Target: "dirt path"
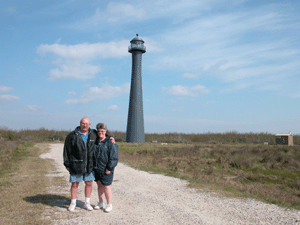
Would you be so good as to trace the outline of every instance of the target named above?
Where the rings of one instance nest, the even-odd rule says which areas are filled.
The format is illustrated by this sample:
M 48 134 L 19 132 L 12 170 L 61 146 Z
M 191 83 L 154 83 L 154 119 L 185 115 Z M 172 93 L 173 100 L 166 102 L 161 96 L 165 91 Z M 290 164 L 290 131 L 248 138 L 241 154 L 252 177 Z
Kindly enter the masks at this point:
M 58 207 L 49 206 L 45 215 L 52 218 L 55 224 L 164 224 L 256 224 L 300 224 L 300 211 L 292 210 L 288 210 L 275 206 L 249 199 L 245 200 L 222 198 L 218 198 L 207 193 L 188 188 L 186 187 L 187 182 L 179 179 L 155 174 L 151 174 L 133 169 L 121 163 L 119 163 L 115 170 L 114 184 L 112 184 L 113 198 L 113 209 L 111 213 L 105 213 L 100 210 L 96 210 L 89 212 L 82 208 L 84 200 L 84 185 L 80 183 L 79 187 L 77 201 L 79 204 L 74 212 L 67 212 L 67 205 L 69 202 L 62 204 L 58 202 Z M 47 176 L 59 176 L 63 178 L 67 184 L 69 178 L 69 174 L 64 167 L 62 156 L 63 144 L 50 144 L 50 152 L 40 156 L 44 158 L 54 159 L 55 165 L 54 170 Z M 70 189 L 65 187 L 51 187 L 49 191 L 58 194 L 68 194 Z M 94 182 L 91 200 L 92 205 L 96 205 L 98 200 L 97 193 L 97 186 Z

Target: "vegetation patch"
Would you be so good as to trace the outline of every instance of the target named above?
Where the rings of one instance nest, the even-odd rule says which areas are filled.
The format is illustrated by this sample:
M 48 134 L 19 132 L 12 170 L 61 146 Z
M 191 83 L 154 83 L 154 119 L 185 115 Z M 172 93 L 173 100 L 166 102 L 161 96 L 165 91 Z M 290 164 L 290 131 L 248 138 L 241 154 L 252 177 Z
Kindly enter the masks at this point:
M 17 139 L 12 139 L 18 137 L 18 133 L 16 131 L 15 135 L 4 135 L 9 132 L 2 132 L 0 131 L 0 188 L 0 216 L 2 224 L 52 224 L 52 221 L 58 214 L 48 216 L 45 213 L 47 208 L 58 207 L 63 208 L 66 210 L 69 204 L 69 196 L 65 196 L 60 194 L 49 194 L 49 187 L 54 186 L 60 186 L 69 185 L 62 178 L 46 176 L 53 167 L 51 160 L 44 160 L 39 157 L 39 155 L 47 151 L 45 145 L 36 144 L 29 137 L 27 141 L 19 138 Z
M 125 143 L 126 132 L 113 132 L 120 150 L 120 160 L 138 169 L 155 173 L 159 173 L 184 179 L 190 182 L 189 186 L 207 191 L 212 191 L 220 196 L 237 197 L 249 197 L 286 207 L 300 209 L 300 135 L 294 135 L 295 146 L 289 146 L 275 145 L 275 139 L 274 134 L 264 133 L 239 133 L 235 132 L 219 133 L 189 134 L 170 133 L 160 134 L 145 134 L 146 142 L 142 144 L 132 143 Z M 0 127 L 0 198 L 1 202 L 0 209 L 0 216 L 5 224 L 47 224 L 54 215 L 45 215 L 45 210 L 55 206 L 66 210 L 69 204 L 69 196 L 50 194 L 47 188 L 55 186 L 60 187 L 64 185 L 64 181 L 57 177 L 51 177 L 45 176 L 52 167 L 50 160 L 43 160 L 38 157 L 45 150 L 40 144 L 38 149 L 35 144 L 42 142 L 63 142 L 70 131 L 61 131 L 49 130 L 42 128 L 38 130 L 26 130 L 14 131 Z
M 10 158 L 15 160 L 9 166 L 5 173 L 1 173 L 0 182 L 1 182 L 0 189 L 0 197 L 1 201 L 0 210 L 0 214 L 3 224 L 50 224 L 50 222 L 42 219 L 40 215 L 42 214 L 45 208 L 40 205 L 36 206 L 24 200 L 29 196 L 34 195 L 37 193 L 42 193 L 46 191 L 47 184 L 49 181 L 46 176 L 41 176 L 40 169 L 48 165 L 43 162 L 35 156 L 39 153 L 39 149 L 32 147 L 26 148 L 23 146 L 18 148 L 18 151 L 14 154 L 12 150 L 11 155 L 15 154 Z M 20 153 L 19 149 L 24 149 L 25 154 Z M 23 155 L 27 155 L 26 159 Z
M 286 207 L 300 209 L 300 145 L 290 146 L 251 144 L 191 144 L 181 144 L 163 145 L 155 143 L 149 144 L 138 144 L 130 151 L 132 144 L 126 143 L 118 143 L 120 151 L 120 159 L 132 166 L 139 169 L 172 176 L 188 180 L 190 182 L 190 186 L 217 192 L 226 196 L 234 197 L 249 197 Z

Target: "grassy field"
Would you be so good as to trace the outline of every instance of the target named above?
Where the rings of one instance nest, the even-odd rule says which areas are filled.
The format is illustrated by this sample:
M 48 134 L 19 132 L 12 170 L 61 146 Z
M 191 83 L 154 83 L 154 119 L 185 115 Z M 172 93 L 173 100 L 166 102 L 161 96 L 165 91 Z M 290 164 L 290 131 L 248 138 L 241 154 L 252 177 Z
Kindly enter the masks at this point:
M 161 134 L 145 134 L 146 142 L 142 144 L 130 143 L 125 143 L 125 132 L 113 132 L 120 150 L 120 160 L 138 169 L 172 176 L 188 180 L 191 187 L 216 193 L 220 196 L 255 198 L 265 202 L 272 203 L 285 207 L 300 209 L 300 135 L 294 135 L 294 146 L 275 145 L 275 139 L 274 134 L 264 133 L 242 133 L 230 132 L 224 133 L 184 134 L 173 133 Z M 25 224 L 48 224 L 41 216 L 47 202 L 51 202 L 55 196 L 47 194 L 47 186 L 62 182 L 44 176 L 52 166 L 51 162 L 40 159 L 39 155 L 47 150 L 34 147 L 38 143 L 58 141 L 63 142 L 66 136 L 71 131 L 61 131 L 49 130 L 42 128 L 38 130 L 27 130 L 15 131 L 0 127 L 0 202 L 0 217 L 8 224 L 15 224 L 15 220 Z M 65 201 L 67 205 L 70 196 L 66 196 Z M 263 144 L 268 141 L 268 145 Z M 40 196 L 44 196 L 41 200 Z
M 49 193 L 48 186 L 60 186 L 64 184 L 61 179 L 45 176 L 47 174 L 54 168 L 50 160 L 44 160 L 40 158 L 40 154 L 47 152 L 44 145 L 36 144 L 38 141 L 44 134 L 39 135 L 39 131 L 32 131 L 20 134 L 16 132 L 6 130 L 1 132 L 0 133 L 0 216 L 2 224 L 51 224 L 51 221 L 44 218 L 44 213 L 46 208 L 52 205 L 57 201 L 64 201 L 66 208 L 69 203 L 69 196 L 55 195 Z M 43 141 L 50 138 L 46 135 Z
M 188 180 L 191 187 L 203 189 L 207 191 L 213 191 L 225 196 L 234 197 L 248 197 L 253 198 L 285 207 L 300 209 L 300 145 L 290 146 L 255 144 L 207 144 L 203 143 L 195 144 L 171 144 L 163 145 L 156 143 L 141 144 L 119 143 L 120 155 L 120 159 L 130 165 L 138 169 L 160 173 Z

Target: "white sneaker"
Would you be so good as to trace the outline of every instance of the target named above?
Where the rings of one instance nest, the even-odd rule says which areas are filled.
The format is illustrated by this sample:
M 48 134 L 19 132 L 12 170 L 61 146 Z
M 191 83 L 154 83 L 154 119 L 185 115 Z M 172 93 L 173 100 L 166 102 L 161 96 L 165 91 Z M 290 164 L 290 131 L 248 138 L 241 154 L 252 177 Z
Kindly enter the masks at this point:
M 111 212 L 112 208 L 112 204 L 107 204 L 107 205 L 104 211 L 107 213 Z
M 93 209 L 93 207 L 89 204 L 91 203 L 85 203 L 83 207 L 85 209 L 89 211 L 92 211 Z
M 76 206 L 76 204 L 72 203 L 71 203 L 68 209 L 68 211 L 74 211 L 74 210 Z
M 97 206 L 94 207 L 95 210 L 103 209 L 103 202 L 99 202 Z

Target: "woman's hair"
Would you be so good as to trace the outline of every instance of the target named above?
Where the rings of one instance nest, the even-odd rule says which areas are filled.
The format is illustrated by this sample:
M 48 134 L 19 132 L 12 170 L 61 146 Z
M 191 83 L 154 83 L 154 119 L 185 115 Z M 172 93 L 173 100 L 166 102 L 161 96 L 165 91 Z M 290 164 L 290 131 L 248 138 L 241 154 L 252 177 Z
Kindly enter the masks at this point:
M 112 135 L 107 129 L 107 125 L 103 123 L 99 123 L 96 125 L 96 129 L 98 132 L 98 129 L 102 129 L 106 130 L 106 138 L 107 136 L 111 137 Z
M 107 128 L 106 124 L 102 123 L 98 123 L 96 126 L 97 131 L 99 130 L 97 129 L 102 129 L 107 130 Z

